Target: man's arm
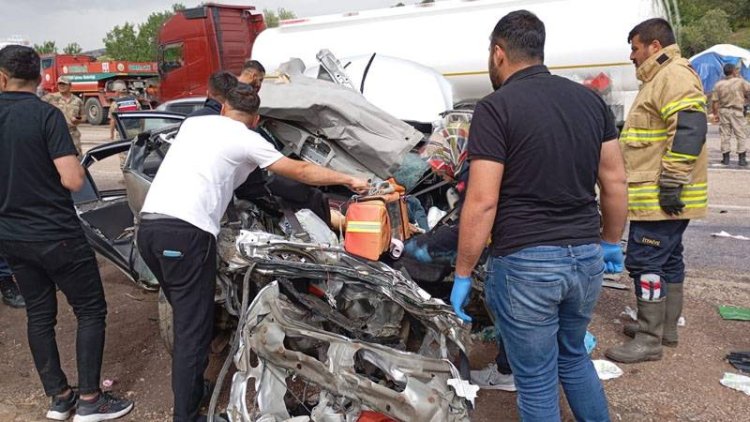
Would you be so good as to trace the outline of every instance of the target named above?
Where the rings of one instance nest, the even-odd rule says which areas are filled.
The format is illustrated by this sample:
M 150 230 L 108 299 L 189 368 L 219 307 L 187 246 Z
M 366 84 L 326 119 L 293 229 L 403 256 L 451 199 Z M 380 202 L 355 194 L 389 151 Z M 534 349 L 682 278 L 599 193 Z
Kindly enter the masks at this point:
M 477 159 L 472 161 L 469 169 L 470 173 L 466 196 L 462 209 L 460 219 L 458 253 L 455 272 L 457 276 L 466 277 L 470 275 L 487 243 L 490 236 L 496 213 L 504 169 L 504 164 L 494 161 Z
M 600 189 L 600 202 L 603 223 L 602 238 L 605 242 L 616 244 L 620 241 L 626 223 L 628 211 L 628 202 L 627 181 L 622 154 L 617 140 L 606 141 L 602 144 L 598 175 L 598 182 Z
M 67 189 L 72 192 L 77 192 L 83 187 L 85 174 L 84 170 L 77 159 L 75 155 L 67 155 L 54 159 L 53 161 L 60 176 L 61 184 Z
M 283 157 L 266 168 L 272 172 L 306 184 L 315 186 L 344 185 L 348 187 L 352 190 L 359 193 L 365 192 L 369 186 L 367 181 L 328 169 L 305 161 L 295 160 Z

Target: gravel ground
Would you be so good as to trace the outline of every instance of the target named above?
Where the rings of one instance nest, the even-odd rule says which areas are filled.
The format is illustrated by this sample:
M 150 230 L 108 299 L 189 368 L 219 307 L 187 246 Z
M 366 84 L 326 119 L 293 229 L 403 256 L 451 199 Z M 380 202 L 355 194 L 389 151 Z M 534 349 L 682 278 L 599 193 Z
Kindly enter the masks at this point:
M 723 358 L 729 351 L 750 350 L 750 322 L 724 321 L 718 316 L 717 305 L 750 306 L 750 278 L 744 269 L 750 252 L 750 243 L 731 239 L 712 239 L 709 234 L 725 227 L 737 234 L 750 235 L 750 171 L 720 169 L 711 171 L 711 204 L 730 205 L 730 209 L 713 208 L 708 219 L 690 226 L 686 235 L 688 272 L 685 307 L 686 326 L 680 329 L 680 344 L 676 349 L 665 348 L 664 359 L 658 362 L 620 366 L 625 372 L 622 377 L 604 382 L 613 421 L 750 421 L 750 397 L 719 384 L 724 372 L 736 372 Z M 106 349 L 102 377 L 115 380 L 114 390 L 137 401 L 135 409 L 124 421 L 169 421 L 171 401 L 170 378 L 170 356 L 165 352 L 158 334 L 156 294 L 141 291 L 110 264 L 102 261 L 100 267 L 109 306 Z M 43 412 L 48 404 L 33 366 L 26 339 L 24 311 L 0 306 L 0 422 L 44 421 Z M 599 340 L 592 358 L 601 360 L 605 349 L 627 339 L 620 333 L 625 317 L 620 315 L 625 306 L 636 307 L 632 291 L 605 289 L 597 306 L 590 330 Z M 472 420 L 478 421 L 518 421 L 515 405 L 516 394 L 496 391 L 481 391 Z M 72 384 L 76 384 L 74 347 L 75 319 L 61 294 L 57 333 L 63 366 Z M 96 180 L 103 180 L 107 188 L 123 187 L 117 168 L 118 160 L 98 162 L 92 170 Z M 481 343 L 473 348 L 471 358 L 474 367 L 482 367 L 494 359 L 494 345 Z M 108 136 L 107 128 L 83 126 L 84 147 L 89 148 Z M 564 420 L 574 420 L 562 398 Z M 717 140 L 714 135 L 710 140 L 712 155 L 716 155 Z

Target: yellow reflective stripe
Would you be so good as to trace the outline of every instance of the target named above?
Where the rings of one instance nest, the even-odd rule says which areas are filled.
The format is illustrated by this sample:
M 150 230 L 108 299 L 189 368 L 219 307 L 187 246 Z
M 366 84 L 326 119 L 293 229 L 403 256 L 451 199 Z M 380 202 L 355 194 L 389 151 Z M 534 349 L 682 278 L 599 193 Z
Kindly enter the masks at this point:
M 629 187 L 628 190 L 630 192 L 645 192 L 654 191 L 658 192 L 660 186 L 656 185 L 641 185 L 636 187 Z M 688 190 L 692 191 L 701 190 L 707 190 L 707 185 L 706 181 L 701 183 L 690 184 L 683 186 L 683 191 Z
M 696 155 L 692 155 L 679 153 L 675 153 L 671 150 L 666 153 L 664 160 L 671 162 L 682 161 L 686 161 L 684 160 L 691 161 L 695 160 L 699 157 Z
M 654 130 L 648 129 L 639 129 L 631 128 L 625 130 L 621 133 L 620 140 L 621 142 L 628 141 L 653 142 L 662 141 L 667 140 L 667 130 L 663 129 Z
M 381 223 L 377 222 L 361 221 L 348 221 L 346 227 L 346 231 L 353 233 L 379 233 L 382 231 L 382 227 Z
M 707 105 L 705 95 L 700 97 L 687 98 L 669 103 L 660 110 L 661 115 L 663 120 L 677 112 L 686 109 L 696 107 L 699 111 L 704 112 Z
M 624 131 L 625 132 L 640 134 L 665 134 L 667 133 L 667 129 L 647 129 L 633 128 L 629 128 Z
M 655 206 L 643 206 L 629 207 L 629 210 L 657 210 L 661 209 L 661 207 L 657 205 Z M 689 209 L 706 208 L 707 206 L 707 201 L 701 204 L 686 204 L 684 208 Z

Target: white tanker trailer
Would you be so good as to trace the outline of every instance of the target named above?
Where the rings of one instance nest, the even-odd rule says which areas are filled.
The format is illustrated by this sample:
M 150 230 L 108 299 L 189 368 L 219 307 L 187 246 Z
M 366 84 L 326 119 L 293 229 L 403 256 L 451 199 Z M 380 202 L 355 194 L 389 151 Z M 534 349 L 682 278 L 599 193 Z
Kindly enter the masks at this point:
M 627 39 L 628 32 L 641 21 L 654 17 L 668 17 L 672 3 L 655 0 L 448 0 L 417 5 L 287 20 L 278 27 L 264 30 L 255 39 L 252 49 L 252 58 L 260 61 L 271 72 L 292 57 L 302 59 L 307 66 L 317 66 L 316 54 L 322 49 L 328 49 L 346 64 L 346 58 L 366 56 L 373 54 L 405 59 L 433 68 L 446 77 L 452 87 L 454 104 L 475 101 L 492 92 L 487 69 L 489 37 L 498 19 L 513 10 L 526 9 L 536 14 L 546 25 L 545 63 L 553 72 L 585 84 L 600 92 L 611 107 L 619 122 L 624 118 L 638 90 L 634 66 L 629 60 L 630 49 Z

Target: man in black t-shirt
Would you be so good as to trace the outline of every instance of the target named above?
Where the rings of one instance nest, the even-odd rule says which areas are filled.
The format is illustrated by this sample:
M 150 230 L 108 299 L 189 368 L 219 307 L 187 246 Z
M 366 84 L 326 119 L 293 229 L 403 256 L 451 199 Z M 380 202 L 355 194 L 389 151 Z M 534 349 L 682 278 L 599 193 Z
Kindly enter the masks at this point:
M 105 329 L 106 303 L 95 256 L 83 233 L 69 192 L 82 189 L 85 174 L 76 157 L 76 151 L 63 115 L 57 108 L 40 100 L 35 93 L 40 77 L 40 60 L 38 54 L 28 47 L 14 45 L 0 49 L 0 169 L 0 254 L 7 259 L 26 302 L 29 343 L 34 361 L 46 394 L 52 398 L 46 417 L 57 420 L 66 420 L 76 407 L 76 420 L 97 420 L 112 419 L 128 413 L 134 404 L 130 401 L 117 399 L 99 389 Z M 61 290 L 72 307 L 78 321 L 76 348 L 78 376 L 78 393 L 72 390 L 61 368 L 55 334 L 57 306 L 56 288 Z
M 560 421 L 558 381 L 562 382 L 566 397 L 577 420 L 609 421 L 606 397 L 584 345 L 585 332 L 601 289 L 605 267 L 614 270 L 622 267 L 622 254 L 618 244 L 626 222 L 627 198 L 624 166 L 611 113 L 600 96 L 579 84 L 551 74 L 543 64 L 545 35 L 544 25 L 534 14 L 524 10 L 510 13 L 499 21 L 490 37 L 490 77 L 496 91 L 476 104 L 469 139 L 470 178 L 460 220 L 458 256 L 451 302 L 457 314 L 466 321 L 471 318 L 462 311 L 471 286 L 470 275 L 491 234 L 489 274 L 484 287 L 487 302 L 504 342 L 517 387 L 519 413 L 524 421 Z M 602 220 L 597 211 L 595 186 L 600 184 Z

